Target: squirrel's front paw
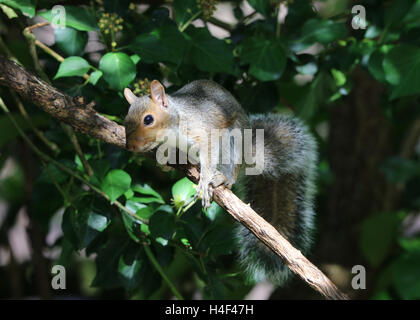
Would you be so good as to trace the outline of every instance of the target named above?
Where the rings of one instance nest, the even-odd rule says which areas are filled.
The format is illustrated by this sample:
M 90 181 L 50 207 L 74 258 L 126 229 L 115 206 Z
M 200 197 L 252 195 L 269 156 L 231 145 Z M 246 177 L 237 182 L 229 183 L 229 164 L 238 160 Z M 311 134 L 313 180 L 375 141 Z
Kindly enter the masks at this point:
M 197 192 L 194 198 L 198 198 L 201 193 L 202 203 L 202 207 L 205 209 L 209 208 L 211 203 L 213 192 L 213 186 L 207 181 L 201 177 L 199 183 L 197 187 Z
M 200 176 L 200 180 L 197 189 L 196 198 L 200 196 L 201 192 L 202 201 L 202 205 L 205 209 L 209 207 L 213 196 L 213 189 L 221 185 L 226 185 L 229 189 L 235 181 L 234 180 L 230 181 L 220 172 L 218 171 L 213 173 L 210 177 L 206 175 Z

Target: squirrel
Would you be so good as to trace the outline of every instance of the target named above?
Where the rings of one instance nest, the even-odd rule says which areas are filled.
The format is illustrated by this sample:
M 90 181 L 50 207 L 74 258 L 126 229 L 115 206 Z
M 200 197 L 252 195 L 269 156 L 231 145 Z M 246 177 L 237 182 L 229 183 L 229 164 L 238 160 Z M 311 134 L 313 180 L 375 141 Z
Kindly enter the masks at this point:
M 192 148 L 198 150 L 196 159 L 200 166 L 200 178 L 196 196 L 201 195 L 203 208 L 209 208 L 213 189 L 220 185 L 224 185 L 232 190 L 243 201 L 250 204 L 252 208 L 271 224 L 295 247 L 305 254 L 311 246 L 314 223 L 314 215 L 313 200 L 315 192 L 314 181 L 316 177 L 317 147 L 316 142 L 306 126 L 298 119 L 290 115 L 268 114 L 248 115 L 231 93 L 215 82 L 208 80 L 196 80 L 184 86 L 172 94 L 166 94 L 164 86 L 158 80 L 153 80 L 150 85 L 150 94 L 138 97 L 127 87 L 123 93 L 130 106 L 125 121 L 127 149 L 134 152 L 143 152 L 150 151 L 158 147 L 169 129 L 179 137 L 173 147 L 186 152 Z M 248 280 L 258 282 L 266 281 L 278 285 L 283 285 L 291 273 L 279 257 L 261 242 L 246 228 L 239 224 L 236 230 L 239 263 L 244 270 Z M 228 150 L 230 161 L 214 164 L 212 156 L 216 149 L 212 149 L 206 144 L 198 145 L 211 135 L 212 129 L 252 129 L 252 154 L 262 156 L 263 166 L 260 175 L 247 175 L 244 169 L 248 166 L 243 161 L 242 148 L 235 149 L 232 142 L 223 144 L 219 151 L 222 155 Z M 256 136 L 257 129 L 263 129 L 263 152 L 258 151 Z M 182 119 L 187 120 L 187 128 L 180 126 Z M 204 132 L 205 136 L 195 133 L 195 129 Z M 184 146 L 180 148 L 180 141 L 185 141 Z M 215 137 L 221 141 L 222 133 Z

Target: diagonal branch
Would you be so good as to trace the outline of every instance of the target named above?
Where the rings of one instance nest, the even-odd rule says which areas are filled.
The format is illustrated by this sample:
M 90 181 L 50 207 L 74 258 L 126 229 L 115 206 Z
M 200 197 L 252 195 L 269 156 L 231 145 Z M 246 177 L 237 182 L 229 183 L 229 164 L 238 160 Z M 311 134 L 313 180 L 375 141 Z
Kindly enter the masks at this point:
M 91 104 L 86 105 L 81 97 L 72 97 L 58 90 L 27 71 L 15 63 L 5 58 L 0 56 L 0 84 L 10 88 L 17 92 L 20 96 L 35 104 L 41 109 L 61 121 L 68 124 L 78 131 L 82 133 L 119 147 L 125 148 L 125 132 L 124 127 L 98 114 L 93 108 Z
M 0 85 L 11 88 L 24 98 L 29 100 L 43 110 L 59 120 L 68 124 L 80 132 L 121 148 L 125 148 L 125 128 L 98 114 L 93 108 L 93 103 L 86 105 L 82 99 L 68 96 L 25 70 L 14 62 L 0 56 Z M 248 205 L 244 203 L 231 191 L 222 185 L 214 190 L 213 196 L 215 201 L 237 220 L 250 230 L 260 240 L 278 255 L 291 270 L 327 299 L 347 299 L 347 296 L 340 292 L 334 284 L 314 265 L 296 249 L 272 226 L 261 217 Z M 199 180 L 199 172 L 196 167 L 176 165 L 176 168 L 184 171 L 188 178 L 195 182 Z

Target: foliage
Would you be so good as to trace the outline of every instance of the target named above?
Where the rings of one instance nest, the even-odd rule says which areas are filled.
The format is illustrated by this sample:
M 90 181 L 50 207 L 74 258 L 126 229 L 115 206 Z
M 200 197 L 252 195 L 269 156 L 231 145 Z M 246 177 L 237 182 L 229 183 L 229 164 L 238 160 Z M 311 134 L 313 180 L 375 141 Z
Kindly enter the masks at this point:
M 166 6 L 150 5 L 142 12 L 130 1 L 111 1 L 103 0 L 75 6 L 69 1 L 62 1 L 67 15 L 65 25 L 54 30 L 55 44 L 50 48 L 65 59 L 59 60 L 49 51 L 38 51 L 44 72 L 55 86 L 73 96 L 83 96 L 96 102 L 98 111 L 121 124 L 128 108 L 121 91 L 127 86 L 146 94 L 145 83 L 153 79 L 166 80 L 171 93 L 192 80 L 203 78 L 213 79 L 231 91 L 248 112 L 292 112 L 306 122 L 317 136 L 321 151 L 318 187 L 321 197 L 333 180 L 326 152 L 328 137 L 319 129 L 329 122 L 331 109 L 348 97 L 357 84 L 351 79 L 355 69 L 364 69 L 384 87 L 383 110 L 392 126 L 396 146 L 401 144 L 414 119 L 419 116 L 419 108 L 410 107 L 419 103 L 420 84 L 420 1 L 361 1 L 367 11 L 367 29 L 351 29 L 351 6 L 328 0 L 329 5 L 339 9 L 331 16 L 327 10 L 315 9 L 308 0 L 281 1 L 249 0 L 249 4 L 258 14 L 246 15 L 239 1 L 232 1 L 232 11 L 237 22 L 223 27 L 230 33 L 227 38 L 216 37 L 212 22 L 216 1 L 173 1 L 173 18 Z M 63 235 L 49 247 L 61 247 L 61 255 L 55 262 L 66 266 L 75 265 L 75 253 L 85 252 L 88 257 L 95 257 L 96 269 L 92 285 L 108 293 L 123 288 L 123 296 L 137 298 L 166 298 L 177 294 L 174 285 L 186 299 L 199 290 L 204 298 L 243 298 L 250 288 L 235 261 L 234 221 L 216 204 L 204 212 L 194 197 L 196 186 L 176 171 L 166 172 L 144 157 L 113 148 L 86 136 L 77 135 L 84 154 L 79 155 L 59 124 L 28 104 L 32 125 L 44 131 L 46 138 L 60 149 L 55 153 L 34 135 L 30 127 L 13 107 L 15 102 L 7 90 L 0 88 L 0 93 L 12 110 L 20 126 L 44 152 L 49 154 L 69 171 L 62 171 L 57 165 L 34 159 L 36 169 L 30 174 L 13 148 L 18 142 L 18 133 L 5 116 L 1 115 L 0 166 L 5 164 L 6 154 L 15 157 L 18 174 L 0 180 L 0 194 L 9 204 L 2 232 L 14 224 L 18 209 L 26 201 L 32 209 L 32 217 L 46 233 L 57 210 L 64 208 L 62 223 Z M 381 169 L 390 185 L 404 184 L 408 186 L 399 209 L 391 212 L 371 212 L 361 226 L 348 226 L 360 230 L 360 250 L 369 265 L 379 272 L 372 298 L 420 298 L 420 239 L 406 237 L 400 232 L 403 219 L 420 206 L 419 189 L 420 162 L 418 153 L 413 159 L 400 158 L 396 147 L 392 156 L 382 164 Z M 35 14 L 53 22 L 54 12 L 50 1 L 0 0 L 1 8 L 13 10 L 18 18 L 0 13 L 0 28 L 22 31 L 20 22 L 30 25 Z M 23 47 L 21 39 L 6 41 L 8 50 L 29 70 L 38 63 L 28 58 L 30 39 Z M 87 51 L 88 31 L 97 33 L 103 46 L 93 54 Z M 22 199 L 25 192 L 24 177 L 34 176 L 32 192 L 28 200 Z M 277 15 L 281 5 L 289 9 L 284 22 L 278 23 Z M 202 28 L 191 23 L 199 19 L 206 22 Z M 1 38 L 7 36 L 0 30 Z

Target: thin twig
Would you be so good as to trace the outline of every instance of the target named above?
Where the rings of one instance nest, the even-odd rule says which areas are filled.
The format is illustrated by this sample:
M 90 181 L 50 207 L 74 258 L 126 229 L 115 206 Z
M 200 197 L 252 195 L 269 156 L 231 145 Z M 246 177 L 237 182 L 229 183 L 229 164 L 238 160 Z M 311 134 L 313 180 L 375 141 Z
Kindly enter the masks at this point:
M 42 142 L 56 154 L 57 154 L 61 151 L 56 144 L 46 138 L 42 131 L 38 130 L 31 120 L 22 102 L 19 98 L 14 91 L 10 90 L 10 92 L 20 112 L 24 118 L 28 123 L 34 132 Z M 18 63 L 19 63 L 18 59 L 15 57 L 5 44 L 0 35 L 0 48 L 6 55 L 10 59 Z
M 60 152 L 60 148 L 53 142 L 47 139 L 42 131 L 38 130 L 31 120 L 22 102 L 15 92 L 11 90 L 10 91 L 10 92 L 20 112 L 24 118 L 28 123 L 34 132 L 41 141 L 56 155 Z
M 16 62 L 18 62 L 17 58 L 13 55 L 7 46 L 2 39 L 1 35 L 0 38 L 0 48 L 8 58 L 15 61 Z
M 18 132 L 33 151 L 43 160 L 52 164 L 62 171 L 84 183 L 91 189 L 100 195 L 107 200 L 111 202 L 109 196 L 100 189 L 95 186 L 88 181 L 60 163 L 38 149 L 26 135 L 22 129 L 21 129 L 5 104 L 2 98 L 0 96 L 0 108 L 4 111 L 16 128 Z M 118 201 L 116 200 L 111 203 L 120 209 L 131 216 L 138 221 L 143 223 L 148 224 L 148 220 L 139 217 L 134 213 Z
M 37 39 L 36 38 L 32 32 L 35 29 L 41 27 L 46 26 L 50 24 L 49 22 L 43 22 L 28 27 L 24 29 L 23 33 L 24 35 L 27 39 L 30 45 L 31 54 L 34 60 L 38 61 L 38 57 L 34 48 L 34 46 L 38 46 L 40 48 L 45 52 L 57 60 L 57 61 L 62 62 L 66 59 L 49 47 Z M 89 80 L 90 78 L 89 74 L 84 74 L 83 77 L 85 80 Z M 37 71 L 38 71 L 43 68 L 40 67 L 39 63 L 35 63 L 35 64 Z M 42 70 L 40 74 L 45 74 Z
M 78 156 L 81 161 L 82 165 L 88 176 L 92 176 L 93 174 L 93 170 L 86 158 L 78 141 L 76 134 L 70 125 L 62 124 L 62 127 L 65 132 L 69 138 Z
M 45 161 L 42 159 L 41 158 L 41 162 L 49 178 L 53 183 L 59 192 L 62 196 L 64 200 L 65 204 L 63 205 L 66 207 L 69 205 L 73 206 L 73 208 L 75 208 L 73 204 L 70 199 L 69 195 L 65 192 L 57 182 L 47 165 Z
M 163 269 L 153 254 L 148 244 L 144 243 L 143 246 L 147 256 L 152 264 L 169 287 L 173 294 L 180 300 L 184 300 L 183 296 L 181 295 L 172 282 L 165 273 Z
M 234 27 L 228 23 L 220 20 L 214 17 L 211 17 L 207 18 L 207 21 L 212 24 L 225 30 L 229 32 L 232 32 L 234 29 Z
M 40 65 L 36 51 L 35 45 L 39 46 L 42 49 L 47 53 L 52 56 L 60 62 L 64 61 L 65 59 L 53 50 L 35 38 L 32 32 L 34 29 L 45 26 L 51 24 L 48 22 L 42 22 L 28 27 L 24 29 L 23 33 L 27 39 L 32 53 L 32 57 L 37 70 L 38 70 L 46 82 L 50 83 L 50 82 L 48 77 L 43 70 Z M 72 127 L 68 126 L 65 124 L 61 123 L 62 128 L 69 138 L 76 152 L 79 157 L 86 172 L 90 176 L 94 173 L 86 158 L 81 148 L 76 135 Z M 87 81 L 89 79 L 89 75 L 85 74 L 84 77 Z
M 188 20 L 183 24 L 179 26 L 179 30 L 180 32 L 184 32 L 190 24 L 202 14 L 202 12 L 201 10 L 196 13 Z

